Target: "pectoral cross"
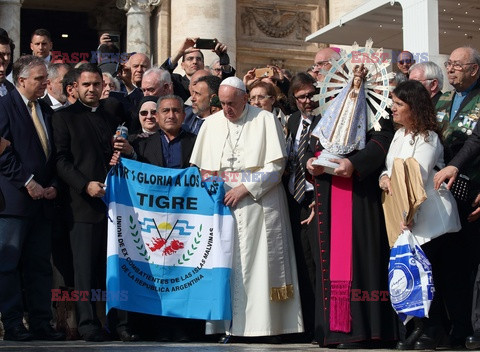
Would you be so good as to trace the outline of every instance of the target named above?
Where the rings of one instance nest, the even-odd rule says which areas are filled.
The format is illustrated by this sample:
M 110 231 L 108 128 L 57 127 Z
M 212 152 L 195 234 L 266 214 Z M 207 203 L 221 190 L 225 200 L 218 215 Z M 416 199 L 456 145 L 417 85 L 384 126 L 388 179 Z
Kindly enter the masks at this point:
M 234 167 L 233 169 L 234 162 L 238 159 L 235 157 L 234 156 L 234 155 L 232 152 L 232 156 L 226 160 L 230 163 L 230 167 L 233 171 Z

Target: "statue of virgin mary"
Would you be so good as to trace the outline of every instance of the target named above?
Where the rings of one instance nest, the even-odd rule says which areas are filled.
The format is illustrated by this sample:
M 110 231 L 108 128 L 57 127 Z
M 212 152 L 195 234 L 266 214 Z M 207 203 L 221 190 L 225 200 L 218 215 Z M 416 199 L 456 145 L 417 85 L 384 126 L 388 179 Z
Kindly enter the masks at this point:
M 336 164 L 329 162 L 328 159 L 341 158 L 355 150 L 360 150 L 364 148 L 365 144 L 367 124 L 367 105 L 364 84 L 368 70 L 362 65 L 356 65 L 353 70 L 353 77 L 334 99 L 323 115 L 319 123 L 311 133 L 318 138 L 324 149 L 322 156 L 315 162 L 328 167 L 336 167 Z M 327 169 L 326 172 L 331 171 Z

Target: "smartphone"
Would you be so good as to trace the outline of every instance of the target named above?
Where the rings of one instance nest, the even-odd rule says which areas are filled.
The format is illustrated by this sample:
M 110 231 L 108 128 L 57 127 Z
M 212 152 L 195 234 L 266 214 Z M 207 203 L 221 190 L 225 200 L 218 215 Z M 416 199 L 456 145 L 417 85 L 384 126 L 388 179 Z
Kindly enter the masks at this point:
M 215 49 L 216 43 L 217 45 L 217 40 L 213 39 L 197 39 L 195 43 L 195 48 L 200 49 Z
M 273 68 L 267 67 L 263 68 L 260 68 L 255 70 L 255 74 L 256 78 L 271 77 L 275 76 L 274 75 L 274 73 Z
M 109 36 L 111 40 L 111 42 L 115 42 L 118 43 L 119 41 L 119 35 L 109 35 Z

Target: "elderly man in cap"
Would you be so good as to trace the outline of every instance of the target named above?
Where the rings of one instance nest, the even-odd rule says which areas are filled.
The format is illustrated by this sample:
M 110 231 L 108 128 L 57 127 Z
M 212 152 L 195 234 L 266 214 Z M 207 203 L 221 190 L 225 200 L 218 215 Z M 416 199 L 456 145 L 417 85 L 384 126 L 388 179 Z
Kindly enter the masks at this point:
M 231 280 L 232 300 L 232 321 L 225 322 L 224 326 L 207 326 L 207 333 L 216 333 L 226 331 L 227 335 L 222 338 L 221 343 L 234 342 L 249 337 L 270 336 L 263 342 L 278 342 L 280 334 L 303 332 L 303 326 L 293 245 L 285 193 L 280 181 L 286 162 L 285 140 L 280 123 L 271 113 L 247 104 L 248 97 L 245 86 L 241 80 L 235 77 L 229 77 L 222 82 L 219 89 L 219 97 L 223 110 L 208 117 L 200 129 L 190 162 L 198 167 L 204 172 L 220 176 L 224 179 L 225 195 L 224 202 L 231 208 L 235 221 L 233 264 Z

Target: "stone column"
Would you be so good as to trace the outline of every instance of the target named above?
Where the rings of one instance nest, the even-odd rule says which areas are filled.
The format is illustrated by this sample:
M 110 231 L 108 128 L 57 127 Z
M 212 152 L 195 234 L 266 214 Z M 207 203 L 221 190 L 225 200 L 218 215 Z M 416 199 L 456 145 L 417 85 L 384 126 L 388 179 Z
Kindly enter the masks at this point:
M 438 7 L 439 5 L 437 0 L 399 0 L 402 6 L 403 22 L 403 49 L 412 52 L 417 62 L 432 61 L 438 64 L 442 68 L 445 78 L 447 74 L 443 64 L 448 59 L 448 55 L 439 55 L 439 24 Z M 450 90 L 451 86 L 448 84 L 448 80 L 445 80 L 443 90 Z
M 150 56 L 150 13 L 153 7 L 159 5 L 163 0 L 117 0 L 117 7 L 126 11 L 127 11 L 127 52 L 139 52 L 144 53 L 148 56 Z
M 156 20 L 154 28 L 156 28 L 156 48 L 153 49 L 154 55 L 154 62 L 158 63 L 159 65 L 169 57 L 171 52 L 171 44 L 170 40 L 171 32 L 171 9 L 170 0 L 164 0 L 158 9 L 156 16 Z
M 20 53 L 20 9 L 22 4 L 24 0 L 0 0 L 0 27 L 7 31 L 8 35 L 12 39 L 16 46 L 14 53 L 14 58 L 15 60 L 19 57 Z
M 171 55 L 175 53 L 187 37 L 196 37 L 208 39 L 216 38 L 221 42 L 227 45 L 231 64 L 234 68 L 236 61 L 236 0 L 183 0 L 183 1 L 171 1 Z M 218 56 L 209 50 L 202 50 L 205 57 L 205 65 L 209 65 Z

